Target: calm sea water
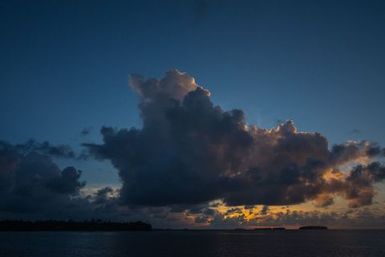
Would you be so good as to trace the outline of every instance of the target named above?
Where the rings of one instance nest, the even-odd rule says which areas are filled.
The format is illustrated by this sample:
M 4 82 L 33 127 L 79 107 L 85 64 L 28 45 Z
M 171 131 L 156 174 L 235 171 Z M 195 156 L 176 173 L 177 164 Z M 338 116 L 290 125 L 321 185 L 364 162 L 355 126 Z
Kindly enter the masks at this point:
M 244 232 L 194 231 L 155 231 L 151 232 L 36 232 L 0 232 L 0 256 L 15 257 L 103 257 L 135 257 L 139 256 L 156 257 L 160 256 L 169 257 L 243 257 L 251 256 L 272 257 L 385 257 L 385 231 L 272 231 Z

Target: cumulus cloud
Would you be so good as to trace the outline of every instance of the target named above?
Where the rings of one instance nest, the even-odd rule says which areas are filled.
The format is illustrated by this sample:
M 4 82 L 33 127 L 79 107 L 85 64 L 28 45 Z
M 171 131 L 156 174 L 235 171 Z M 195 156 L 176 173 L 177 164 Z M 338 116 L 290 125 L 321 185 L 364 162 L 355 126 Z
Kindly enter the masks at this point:
M 15 146 L 2 141 L 0 141 L 0 211 L 12 213 L 37 213 L 41 215 L 49 217 L 64 211 L 70 206 L 73 206 L 81 202 L 75 200 L 71 200 L 79 194 L 79 190 L 86 184 L 80 181 L 81 172 L 73 167 L 67 167 L 61 171 L 56 164 L 52 162 L 50 157 L 34 151 L 29 151 L 25 152 L 21 150 L 20 145 Z M 45 150 L 46 145 L 43 145 Z
M 331 205 L 335 196 L 344 197 L 352 208 L 371 204 L 375 193 L 373 184 L 384 180 L 384 166 L 374 160 L 383 156 L 383 150 L 378 145 L 364 141 L 358 142 L 352 141 L 330 147 L 326 138 L 319 133 L 299 132 L 292 121 L 285 122 L 272 129 L 264 129 L 248 124 L 243 112 L 237 109 L 226 111 L 212 103 L 209 91 L 198 85 L 192 77 L 176 70 L 171 70 L 161 79 L 145 79 L 139 75 L 132 75 L 130 85 L 140 97 L 139 109 L 143 122 L 142 128 L 122 129 L 118 130 L 110 127 L 104 127 L 100 130 L 103 137 L 103 144 L 85 144 L 91 154 L 101 159 L 109 159 L 118 170 L 123 183 L 120 193 L 120 200 L 128 206 L 148 206 L 195 205 L 221 199 L 227 206 L 248 205 L 289 205 L 313 201 L 319 206 Z M 196 220 L 203 223 L 203 217 Z
M 232 227 L 241 225 L 300 224 L 323 222 L 337 223 L 334 213 L 308 212 L 270 212 L 274 206 L 285 206 L 305 203 L 311 201 L 316 207 L 323 208 L 333 205 L 337 198 L 346 200 L 349 207 L 356 208 L 373 204 L 376 193 L 375 184 L 385 180 L 385 167 L 382 162 L 385 150 L 376 144 L 365 141 L 351 141 L 331 146 L 322 134 L 298 131 L 292 121 L 281 122 L 276 128 L 266 129 L 249 124 L 242 110 L 237 109 L 226 111 L 212 102 L 209 91 L 200 85 L 188 74 L 171 69 L 162 79 L 146 79 L 139 75 L 132 75 L 129 86 L 140 96 L 139 109 L 143 124 L 141 128 L 121 129 L 104 127 L 100 130 L 104 141 L 100 144 L 84 144 L 89 153 L 76 154 L 68 145 L 54 145 L 48 142 L 29 141 L 23 144 L 13 145 L 0 140 L 0 217 L 73 218 L 104 218 L 118 220 L 141 220 L 150 222 L 157 227 L 176 227 L 195 226 Z M 54 163 L 53 158 L 86 159 L 90 156 L 111 161 L 118 171 L 122 182 L 121 188 L 101 188 L 92 192 L 81 179 L 81 172 L 72 166 L 61 169 Z M 255 205 L 263 206 L 255 214 Z M 357 217 L 364 217 L 365 212 L 361 212 Z M 88 130 L 84 130 L 84 135 L 88 134 Z M 257 219 L 249 220 L 256 215 Z

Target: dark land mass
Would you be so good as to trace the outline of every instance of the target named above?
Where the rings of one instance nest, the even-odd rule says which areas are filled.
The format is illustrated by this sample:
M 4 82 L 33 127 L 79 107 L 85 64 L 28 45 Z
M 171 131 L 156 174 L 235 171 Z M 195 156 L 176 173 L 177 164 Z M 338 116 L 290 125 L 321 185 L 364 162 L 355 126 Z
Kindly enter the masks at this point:
M 298 229 L 300 230 L 325 230 L 329 229 L 325 226 L 303 226 Z
M 256 228 L 252 230 L 254 231 L 277 231 L 286 230 L 286 228 L 282 227 L 269 227 L 265 228 Z
M 80 221 L 59 221 L 55 220 L 37 221 L 25 221 L 5 220 L 0 222 L 0 231 L 148 231 L 152 230 L 152 225 L 140 221 L 134 222 L 112 222 L 96 220 L 86 221 L 78 222 Z
M 134 222 L 115 222 L 99 220 L 79 221 L 74 221 L 70 220 L 66 221 L 58 220 L 26 221 L 20 220 L 0 220 L 0 231 L 149 231 L 153 230 L 160 231 L 200 231 L 200 229 L 153 229 L 151 225 L 140 221 Z M 286 227 L 268 227 L 264 228 L 245 229 L 243 228 L 227 229 L 202 229 L 202 231 L 218 230 L 219 231 L 245 231 L 249 232 L 256 231 L 287 231 Z M 327 226 L 303 226 L 298 228 L 298 230 L 327 230 Z M 289 231 L 293 231 L 293 229 L 289 229 Z

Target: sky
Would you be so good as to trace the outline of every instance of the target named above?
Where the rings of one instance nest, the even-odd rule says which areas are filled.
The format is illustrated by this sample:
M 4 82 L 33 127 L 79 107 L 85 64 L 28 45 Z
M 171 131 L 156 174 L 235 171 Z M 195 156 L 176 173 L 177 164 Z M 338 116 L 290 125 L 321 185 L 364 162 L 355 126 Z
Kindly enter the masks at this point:
M 7 200 L 0 201 L 0 216 L 36 218 L 55 217 L 59 218 L 100 216 L 121 219 L 146 219 L 160 227 L 239 227 L 325 223 L 335 227 L 384 227 L 385 189 L 381 183 L 385 172 L 381 162 L 383 157 L 385 118 L 383 114 L 385 89 L 385 5 L 383 1 L 171 1 L 14 1 L 0 0 L 0 139 L 2 143 L 0 163 L 0 191 Z M 76 209 L 60 217 L 53 209 L 72 203 L 73 195 L 77 195 Z M 45 206 L 34 206 L 42 199 L 51 199 Z M 18 192 L 35 192 L 31 199 Z M 201 186 L 208 186 L 213 189 L 198 193 Z M 19 191 L 12 191 L 14 186 L 26 184 Z M 363 190 L 354 192 L 354 186 Z M 169 99 L 177 103 L 170 106 Z M 36 182 L 36 177 L 45 179 Z

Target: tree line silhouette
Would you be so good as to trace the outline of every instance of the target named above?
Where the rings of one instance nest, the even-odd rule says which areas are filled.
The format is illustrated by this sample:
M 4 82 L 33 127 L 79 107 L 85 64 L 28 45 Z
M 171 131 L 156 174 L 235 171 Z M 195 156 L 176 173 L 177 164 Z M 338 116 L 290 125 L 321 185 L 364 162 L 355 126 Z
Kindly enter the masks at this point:
M 65 221 L 57 220 L 29 221 L 19 220 L 4 220 L 0 222 L 0 231 L 148 231 L 152 230 L 151 224 L 145 223 L 141 221 L 133 222 L 115 222 L 99 220 L 74 221 L 72 220 Z

